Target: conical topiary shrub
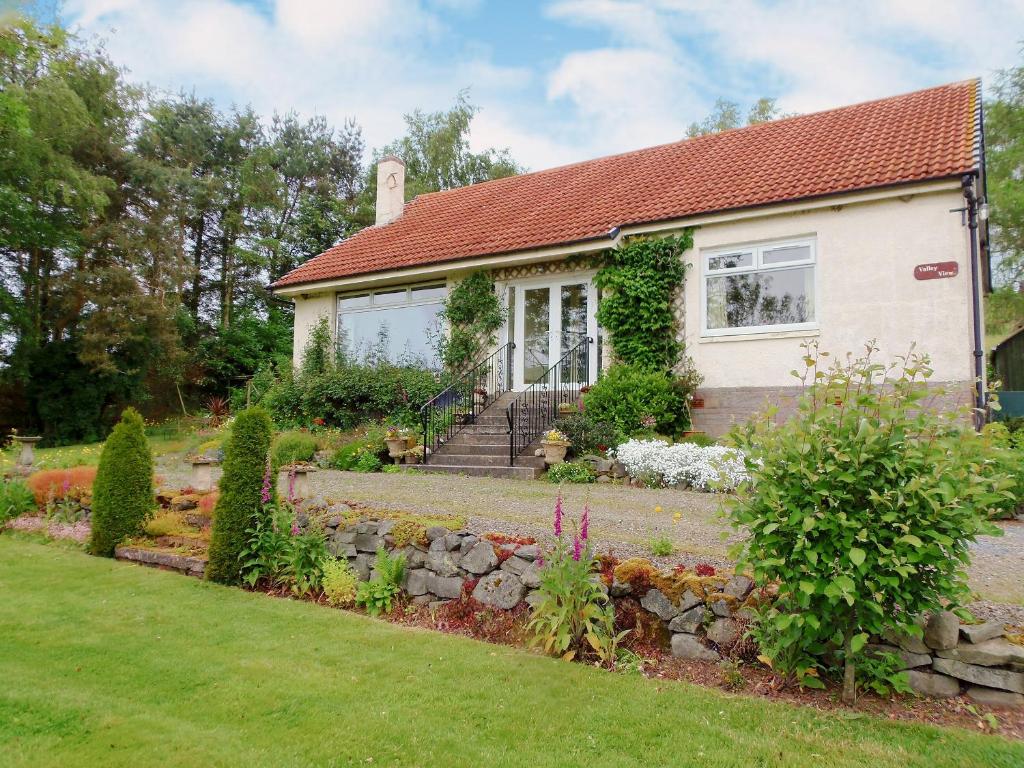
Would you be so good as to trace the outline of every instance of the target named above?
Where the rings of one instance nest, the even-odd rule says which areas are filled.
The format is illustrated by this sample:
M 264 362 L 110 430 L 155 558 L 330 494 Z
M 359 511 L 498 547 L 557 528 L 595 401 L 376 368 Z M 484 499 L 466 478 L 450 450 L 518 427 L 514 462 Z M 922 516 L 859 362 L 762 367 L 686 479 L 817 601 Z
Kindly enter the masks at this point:
M 272 435 L 272 425 L 268 413 L 261 408 L 248 408 L 236 416 L 226 445 L 222 476 L 219 485 L 220 494 L 215 509 L 206 578 L 223 583 L 237 583 L 240 579 L 240 554 L 247 541 L 247 530 L 253 527 L 261 504 L 261 491 Z
M 91 531 L 89 550 L 92 554 L 109 557 L 113 555 L 114 549 L 123 539 L 142 532 L 143 526 L 154 510 L 155 500 L 153 485 L 153 460 L 151 450 L 145 436 L 143 419 L 135 409 L 129 408 L 123 412 L 121 419 L 105 442 L 93 487 Z

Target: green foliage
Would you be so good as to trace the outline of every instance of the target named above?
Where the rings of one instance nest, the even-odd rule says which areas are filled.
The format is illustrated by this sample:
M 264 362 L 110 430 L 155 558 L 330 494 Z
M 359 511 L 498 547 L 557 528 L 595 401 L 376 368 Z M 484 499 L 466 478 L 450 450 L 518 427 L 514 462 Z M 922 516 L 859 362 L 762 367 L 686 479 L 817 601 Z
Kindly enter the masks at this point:
M 983 427 L 980 440 L 971 442 L 971 446 L 978 448 L 978 454 L 975 458 L 979 465 L 983 474 L 999 478 L 1009 478 L 1011 484 L 1007 486 L 1009 493 L 1005 496 L 994 501 L 988 513 L 992 519 L 1011 518 L 1019 511 L 1024 501 L 1024 432 L 1011 432 L 1005 422 L 992 422 Z
M 322 564 L 322 588 L 329 605 L 336 607 L 349 607 L 354 604 L 356 595 L 358 580 L 347 559 L 343 558 L 330 558 Z
M 127 408 L 105 443 L 93 485 L 91 534 L 89 548 L 92 554 L 111 557 L 115 548 L 124 538 L 141 533 L 155 506 L 152 454 L 144 433 L 144 422 L 135 409 Z
M 683 350 L 673 306 L 684 280 L 686 269 L 684 254 L 693 244 L 692 231 L 688 229 L 678 237 L 633 237 L 617 248 L 606 252 L 604 264 L 594 278 L 595 285 L 604 292 L 597 310 L 597 322 L 608 332 L 613 351 L 618 361 L 647 371 L 666 372 L 675 367 Z
M 622 436 L 628 437 L 655 432 L 660 434 L 677 435 L 689 426 L 687 402 L 691 393 L 676 383 L 665 373 L 645 370 L 639 367 L 617 364 L 609 368 L 584 396 L 585 412 L 588 419 L 610 425 Z
M 447 333 L 442 333 L 437 340 L 439 355 L 446 369 L 455 374 L 461 374 L 482 358 L 485 351 L 494 345 L 497 332 L 504 322 L 505 314 L 495 290 L 493 277 L 487 272 L 482 270 L 473 273 L 458 283 L 445 298 L 441 315 L 447 326 Z
M 317 449 L 317 441 L 315 437 L 307 432 L 292 431 L 283 433 L 277 436 L 273 443 L 272 452 L 273 464 L 275 468 L 291 463 L 312 461 Z
M 253 526 L 246 531 L 247 539 L 239 555 L 241 580 L 252 588 L 261 583 L 277 587 L 284 586 L 300 597 L 320 588 L 324 572 L 323 564 L 330 559 L 323 531 L 311 524 L 305 532 L 299 532 L 293 508 L 289 504 L 272 501 L 263 505 L 256 517 Z
M 9 520 L 37 509 L 33 491 L 21 480 L 13 479 L 0 482 L 0 525 Z
M 1021 173 L 1024 168 L 1024 63 L 1015 67 L 1000 71 L 996 77 L 993 90 L 994 98 L 986 99 L 985 110 L 986 178 L 994 252 L 1000 256 L 996 264 L 999 276 L 1006 285 L 1017 283 L 1024 277 L 1024 187 L 1021 183 Z M 1019 301 L 1008 302 L 1008 309 L 1024 310 Z M 1020 312 L 1014 319 L 1015 324 L 1024 321 L 1024 312 Z
M 926 611 L 955 605 L 966 596 L 965 572 L 971 543 L 981 534 L 999 535 L 999 530 L 984 520 L 988 510 L 1010 496 L 1011 481 L 990 471 L 983 463 L 984 439 L 970 429 L 964 415 L 944 412 L 932 405 L 935 391 L 926 385 L 931 373 L 927 357 L 912 353 L 887 366 L 874 362 L 875 346 L 869 343 L 865 356 L 830 365 L 815 343 L 807 343 L 801 380 L 807 388 L 794 417 L 777 427 L 771 418 L 757 418 L 731 435 L 737 447 L 745 451 L 751 480 L 732 505 L 732 522 L 750 535 L 734 552 L 759 583 L 780 583 L 778 602 L 761 613 L 762 649 L 782 675 L 795 675 L 805 685 L 821 685 L 814 671 L 831 662 L 844 664 L 844 701 L 854 700 L 856 664 L 869 637 L 893 629 L 921 635 L 912 619 Z
M 373 577 L 369 581 L 360 583 L 358 587 L 355 602 L 366 609 L 372 617 L 391 610 L 394 600 L 401 591 L 401 585 L 405 575 L 405 557 L 401 554 L 389 555 L 383 547 L 377 548 Z
M 558 484 L 564 483 L 577 484 L 593 483 L 596 479 L 596 472 L 590 464 L 583 462 L 565 462 L 550 466 L 547 472 L 547 481 Z
M 379 472 L 382 466 L 382 461 L 379 456 L 369 452 L 362 452 L 359 456 L 352 467 L 353 471 L 365 473 Z
M 345 444 L 337 449 L 331 459 L 331 466 L 336 469 L 347 471 L 356 471 L 358 466 L 360 471 L 377 471 L 380 467 L 387 452 L 384 429 L 377 425 L 371 425 L 365 429 L 364 434 L 358 439 Z
M 321 315 L 311 329 L 308 341 L 303 351 L 301 370 L 301 375 L 304 379 L 320 376 L 332 370 L 334 362 L 334 342 L 327 316 Z
M 694 434 L 685 436 L 679 439 L 678 442 L 692 443 L 701 447 L 707 447 L 718 444 L 717 441 L 706 434 L 702 433 L 696 433 Z
M 857 685 L 859 692 L 871 692 L 879 696 L 888 696 L 894 693 L 899 694 L 912 694 L 913 690 L 909 684 L 909 679 L 905 669 L 905 664 L 898 654 L 890 653 L 866 654 L 859 660 Z
M 672 554 L 674 550 L 674 546 L 671 540 L 667 537 L 663 536 L 654 537 L 649 540 L 649 548 L 653 556 L 668 556 Z
M 560 418 L 554 422 L 554 427 L 565 434 L 572 444 L 570 451 L 577 456 L 582 456 L 588 454 L 603 453 L 622 442 L 623 436 L 614 426 L 608 422 L 596 419 L 589 411 L 585 411 Z
M 260 496 L 267 465 L 272 433 L 272 427 L 269 415 L 262 408 L 249 408 L 236 415 L 225 449 L 222 476 L 219 483 L 220 492 L 215 510 L 206 576 L 210 580 L 235 584 L 241 577 L 241 555 L 247 544 L 250 529 L 254 528 L 261 505 Z
M 531 643 L 551 655 L 558 656 L 565 660 L 592 657 L 605 666 L 612 666 L 616 663 L 618 644 L 629 632 L 615 633 L 614 607 L 600 580 L 592 577 L 601 567 L 588 540 L 584 540 L 578 558 L 566 536 L 559 535 L 552 550 L 545 555 L 544 565 L 540 572 L 539 600 L 534 606 L 526 629 L 532 634 Z
M 715 103 L 712 113 L 702 121 L 692 123 L 688 126 L 686 136 L 690 138 L 717 133 L 738 128 L 742 126 L 740 106 L 736 103 L 719 97 Z M 775 98 L 762 97 L 752 104 L 747 112 L 746 125 L 754 125 L 791 116 L 791 114 L 782 113 L 777 106 Z

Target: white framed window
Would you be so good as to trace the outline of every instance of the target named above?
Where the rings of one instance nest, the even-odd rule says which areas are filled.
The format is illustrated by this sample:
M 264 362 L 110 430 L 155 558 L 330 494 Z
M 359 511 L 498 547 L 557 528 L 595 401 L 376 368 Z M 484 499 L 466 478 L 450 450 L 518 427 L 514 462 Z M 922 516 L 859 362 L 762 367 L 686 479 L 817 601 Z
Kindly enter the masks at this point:
M 440 313 L 447 290 L 445 283 L 430 283 L 415 285 L 381 287 L 383 288 L 338 294 L 337 335 L 339 350 L 349 359 L 364 363 L 416 364 L 434 368 L 439 367 L 434 342 L 441 330 Z
M 716 336 L 812 329 L 817 327 L 815 299 L 816 245 L 813 237 L 701 251 L 702 336 Z

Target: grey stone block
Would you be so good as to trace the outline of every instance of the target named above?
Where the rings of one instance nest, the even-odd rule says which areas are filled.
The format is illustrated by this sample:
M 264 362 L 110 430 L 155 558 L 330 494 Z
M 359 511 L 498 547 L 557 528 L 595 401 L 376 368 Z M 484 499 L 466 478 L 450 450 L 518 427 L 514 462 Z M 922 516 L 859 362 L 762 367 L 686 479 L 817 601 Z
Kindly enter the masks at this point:
M 445 577 L 452 577 L 460 574 L 459 565 L 459 557 L 457 553 L 443 551 L 431 550 L 427 554 L 424 566 L 439 575 Z
M 405 591 L 412 596 L 419 596 L 427 594 L 430 591 L 429 586 L 429 579 L 432 574 L 424 568 L 407 570 L 403 584 Z
M 429 592 L 441 598 L 455 599 L 460 597 L 464 582 L 462 578 L 458 577 L 445 577 L 434 574 L 430 574 L 427 578 L 427 584 Z
M 723 589 L 724 593 L 739 600 L 745 599 L 752 590 L 754 585 L 752 580 L 748 577 L 742 574 L 736 574 L 728 581 Z
M 1019 708 L 1024 707 L 1024 695 L 1017 693 L 978 686 L 969 686 L 966 691 L 966 696 L 971 699 L 986 706 L 1000 708 Z
M 506 571 L 496 571 L 481 578 L 473 592 L 473 597 L 485 605 L 505 610 L 509 610 L 515 607 L 524 597 L 526 593 L 526 588 L 517 576 Z
M 957 644 L 959 637 L 959 618 L 950 611 L 939 611 L 931 614 L 926 621 L 924 629 L 924 643 L 933 650 L 944 650 L 954 648 Z
M 426 536 L 429 542 L 432 542 L 447 535 L 449 533 L 449 529 L 443 526 L 431 526 L 426 529 Z
M 731 618 L 719 618 L 712 622 L 707 631 L 707 635 L 708 639 L 720 646 L 728 647 L 733 645 L 739 639 L 740 633 L 740 624 Z
M 1024 648 L 999 637 L 979 643 L 962 643 L 955 648 L 937 651 L 938 656 L 980 666 L 1024 665 Z
M 462 557 L 459 564 L 461 568 L 473 574 L 480 575 L 491 571 L 498 566 L 498 558 L 491 543 L 487 541 L 476 542 Z
M 687 590 L 681 597 L 678 604 L 680 611 L 687 611 L 694 607 L 702 604 L 703 600 L 696 595 L 691 590 Z
M 705 610 L 701 604 L 680 614 L 671 620 L 668 627 L 670 631 L 675 632 L 695 633 L 702 624 L 704 620 Z
M 961 638 L 969 643 L 975 644 L 1001 637 L 1005 634 L 1005 628 L 1003 622 L 993 621 L 988 621 L 980 624 L 970 625 L 961 625 L 959 629 Z
M 669 621 L 679 613 L 679 609 L 658 589 L 650 589 L 640 600 L 641 606 L 646 610 L 656 615 L 664 621 Z
M 672 655 L 679 658 L 717 661 L 721 659 L 720 655 L 715 651 L 704 646 L 695 635 L 682 633 L 673 635 L 671 642 Z
M 728 618 L 732 616 L 732 610 L 728 602 L 721 600 L 717 600 L 710 606 L 713 613 L 717 616 L 725 618 Z
M 531 545 L 522 545 L 516 549 L 516 555 L 523 559 L 532 561 L 541 555 L 539 545 L 533 544 Z
M 1024 673 L 1020 673 L 1002 669 L 973 665 L 951 659 L 941 658 L 934 658 L 932 668 L 936 671 L 977 685 L 1024 694 Z
M 960 684 L 958 680 L 941 674 L 912 670 L 907 672 L 908 682 L 912 690 L 921 695 L 936 698 L 946 698 L 957 696 L 960 690 Z
M 376 552 L 377 548 L 383 545 L 383 539 L 375 534 L 369 533 L 357 533 L 354 542 L 356 549 L 360 552 Z
M 534 589 L 540 586 L 540 570 L 536 563 L 522 559 L 517 556 L 514 556 L 502 563 L 501 568 L 514 574 L 521 580 L 526 587 Z

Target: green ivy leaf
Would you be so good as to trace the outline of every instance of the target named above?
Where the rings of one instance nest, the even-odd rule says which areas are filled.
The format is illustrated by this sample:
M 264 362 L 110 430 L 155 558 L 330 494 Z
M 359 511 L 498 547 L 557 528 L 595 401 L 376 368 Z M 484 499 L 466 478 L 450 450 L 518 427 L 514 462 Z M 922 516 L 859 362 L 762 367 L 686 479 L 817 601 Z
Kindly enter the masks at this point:
M 866 555 L 864 550 L 855 547 L 850 549 L 849 555 L 851 562 L 856 566 L 860 566 L 864 562 Z

